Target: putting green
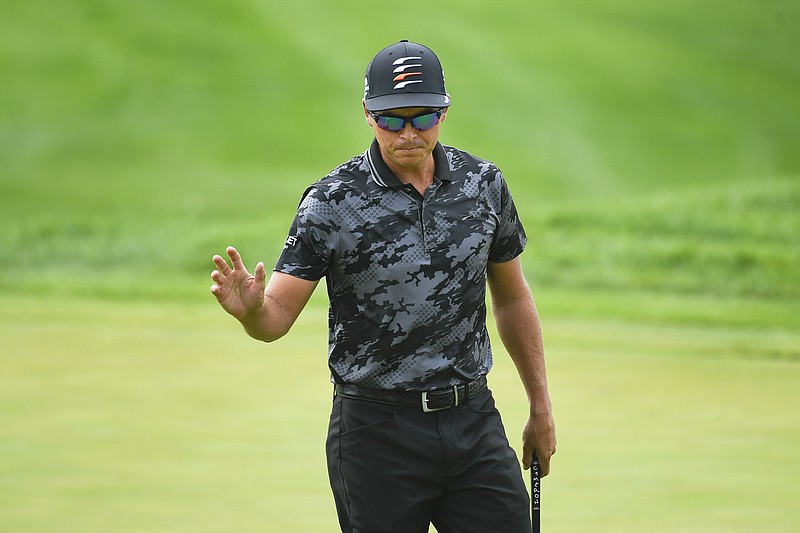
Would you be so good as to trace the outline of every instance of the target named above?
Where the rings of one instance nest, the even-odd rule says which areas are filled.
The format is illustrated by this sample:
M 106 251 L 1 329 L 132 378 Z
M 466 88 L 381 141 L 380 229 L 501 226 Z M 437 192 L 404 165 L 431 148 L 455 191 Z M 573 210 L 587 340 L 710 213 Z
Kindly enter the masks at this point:
M 3 298 L 0 314 L 0 452 L 0 529 L 9 531 L 66 532 L 276 531 L 335 532 L 337 524 L 326 478 L 323 447 L 330 396 L 325 360 L 325 310 L 317 296 L 288 337 L 267 345 L 250 340 L 209 298 L 208 304 L 136 304 L 48 298 L 36 299 Z M 799 520 L 800 429 L 795 406 L 800 405 L 800 366 L 791 360 L 755 357 L 757 333 L 676 325 L 665 326 L 544 317 L 551 389 L 558 427 L 559 450 L 543 486 L 543 521 L 549 531 L 790 531 Z M 511 363 L 498 346 L 490 382 L 515 447 L 527 408 Z M 790 351 L 800 344 L 796 333 L 763 334 L 766 343 Z

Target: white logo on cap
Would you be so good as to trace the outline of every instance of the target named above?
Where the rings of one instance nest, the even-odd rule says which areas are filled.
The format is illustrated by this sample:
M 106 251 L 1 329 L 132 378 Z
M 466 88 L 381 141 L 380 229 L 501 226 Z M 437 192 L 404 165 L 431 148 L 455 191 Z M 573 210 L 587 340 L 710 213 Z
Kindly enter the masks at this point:
M 394 90 L 401 89 L 409 85 L 417 83 L 422 83 L 422 79 L 407 80 L 405 79 L 414 76 L 422 76 L 422 71 L 406 72 L 407 69 L 422 67 L 421 63 L 405 65 L 405 63 L 409 61 L 418 61 L 422 59 L 420 56 L 410 56 L 400 58 L 394 61 L 392 65 L 394 66 L 401 65 L 393 70 L 393 74 L 398 74 L 393 78 L 392 82 L 398 82 L 393 88 Z
M 393 73 L 400 73 L 410 68 L 413 68 L 422 67 L 422 64 L 416 63 L 418 64 L 413 64 L 403 65 L 398 67 L 393 70 Z
M 406 56 L 408 57 L 403 57 L 398 59 L 393 62 L 393 65 L 401 65 L 410 60 L 422 60 L 421 56 Z

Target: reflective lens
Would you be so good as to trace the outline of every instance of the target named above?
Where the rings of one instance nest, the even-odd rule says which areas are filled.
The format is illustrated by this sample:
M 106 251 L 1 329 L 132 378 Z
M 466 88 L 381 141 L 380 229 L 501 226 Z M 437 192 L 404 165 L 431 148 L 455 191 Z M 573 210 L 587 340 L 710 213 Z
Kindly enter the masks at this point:
M 433 112 L 429 112 L 409 118 L 386 115 L 378 115 L 369 113 L 378 126 L 383 129 L 394 132 L 398 132 L 402 130 L 406 123 L 410 123 L 416 130 L 423 131 L 429 129 L 436 125 L 439 121 L 444 111 L 440 110 Z

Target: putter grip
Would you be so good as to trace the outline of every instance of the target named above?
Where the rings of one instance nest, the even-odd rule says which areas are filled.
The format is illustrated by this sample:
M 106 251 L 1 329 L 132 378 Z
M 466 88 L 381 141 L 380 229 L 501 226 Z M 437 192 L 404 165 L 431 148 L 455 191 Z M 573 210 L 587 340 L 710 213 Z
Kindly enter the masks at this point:
M 531 472 L 531 510 L 532 532 L 535 533 L 540 533 L 540 498 L 541 490 L 540 465 L 537 456 L 534 454 L 530 470 Z

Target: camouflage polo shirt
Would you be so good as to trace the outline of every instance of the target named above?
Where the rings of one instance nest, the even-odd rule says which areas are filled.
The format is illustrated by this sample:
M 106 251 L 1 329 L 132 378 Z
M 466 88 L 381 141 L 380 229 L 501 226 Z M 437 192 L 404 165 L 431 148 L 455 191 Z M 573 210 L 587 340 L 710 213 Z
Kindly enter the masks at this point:
M 486 326 L 486 291 L 487 261 L 506 262 L 522 253 L 527 239 L 502 174 L 496 166 L 460 150 L 439 144 L 434 148 L 435 179 L 423 196 L 412 186 L 403 184 L 383 161 L 376 141 L 368 150 L 345 163 L 306 190 L 275 270 L 308 280 L 326 279 L 329 298 L 329 365 L 334 383 L 350 383 L 374 389 L 423 390 L 462 384 L 486 374 L 492 366 L 492 353 Z

